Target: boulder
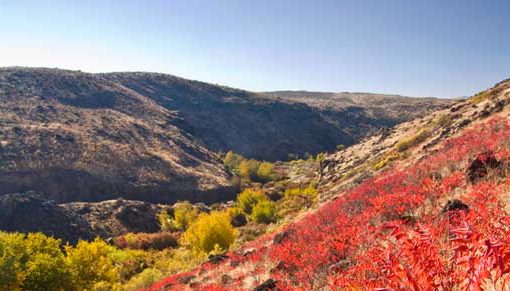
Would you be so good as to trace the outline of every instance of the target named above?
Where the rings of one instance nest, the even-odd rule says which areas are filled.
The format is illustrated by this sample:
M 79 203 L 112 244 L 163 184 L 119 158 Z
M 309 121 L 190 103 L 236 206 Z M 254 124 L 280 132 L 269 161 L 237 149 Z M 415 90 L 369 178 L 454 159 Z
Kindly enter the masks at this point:
M 279 290 L 281 289 L 277 287 L 277 281 L 273 279 L 270 278 L 260 285 L 255 288 L 254 291 L 274 291 Z
M 443 208 L 442 212 L 457 211 L 469 211 L 469 206 L 461 201 L 457 199 L 453 199 L 455 200 L 449 200 Z
M 493 152 L 485 152 L 477 156 L 475 160 L 473 160 L 468 168 L 467 174 L 470 182 L 474 183 L 488 175 L 491 169 L 493 170 L 500 168 L 501 162 L 496 159 Z

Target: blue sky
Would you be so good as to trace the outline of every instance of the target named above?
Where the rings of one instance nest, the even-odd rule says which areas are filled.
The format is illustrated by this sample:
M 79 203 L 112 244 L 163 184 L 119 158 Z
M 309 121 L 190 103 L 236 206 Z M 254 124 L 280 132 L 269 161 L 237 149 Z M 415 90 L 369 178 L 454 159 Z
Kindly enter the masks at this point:
M 76 1 L 72 0 L 0 0 L 0 66 L 36 66 L 55 67 L 95 72 L 126 71 L 157 71 L 194 79 L 257 91 L 290 89 L 297 90 L 379 92 L 416 96 L 454 97 L 470 95 L 510 76 L 510 0 L 354 0 L 350 1 L 334 0 L 201 0 L 101 0 Z

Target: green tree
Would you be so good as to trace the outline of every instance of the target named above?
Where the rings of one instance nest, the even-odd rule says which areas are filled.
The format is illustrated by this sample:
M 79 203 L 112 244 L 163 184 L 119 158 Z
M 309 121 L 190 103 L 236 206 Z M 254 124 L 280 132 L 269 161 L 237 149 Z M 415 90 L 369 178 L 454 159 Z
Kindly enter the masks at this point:
M 173 227 L 173 223 L 172 218 L 166 209 L 162 209 L 157 215 L 156 213 L 156 218 L 159 224 L 162 231 L 168 231 L 172 229 Z
M 25 278 L 23 284 L 23 290 L 43 291 L 52 290 L 72 290 L 71 277 L 65 263 L 64 255 L 60 252 L 57 256 L 53 256 L 47 253 L 39 252 L 32 255 L 26 265 Z
M 20 290 L 24 279 L 25 275 L 22 269 L 23 268 L 22 261 L 28 260 L 24 240 L 24 235 L 20 234 L 11 234 L 3 232 L 0 232 L 0 290 Z

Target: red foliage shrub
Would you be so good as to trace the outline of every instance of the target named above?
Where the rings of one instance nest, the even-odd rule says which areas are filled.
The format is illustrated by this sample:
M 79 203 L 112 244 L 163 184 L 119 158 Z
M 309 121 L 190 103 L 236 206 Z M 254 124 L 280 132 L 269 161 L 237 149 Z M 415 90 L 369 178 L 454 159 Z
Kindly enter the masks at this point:
M 312 290 L 329 286 L 333 289 L 424 290 L 481 290 L 481 286 L 495 290 L 502 290 L 510 284 L 510 217 L 505 211 L 499 196 L 510 182 L 503 183 L 483 181 L 470 186 L 466 172 L 470 161 L 480 153 L 492 152 L 500 162 L 510 158 L 510 123 L 508 119 L 494 118 L 469 130 L 465 130 L 462 135 L 445 141 L 441 149 L 422 160 L 401 170 L 391 169 L 366 181 L 318 210 L 289 226 L 286 239 L 279 243 L 272 243 L 272 236 L 267 236 L 250 244 L 258 250 L 244 257 L 229 254 L 232 268 L 247 262 L 258 265 L 270 261 L 276 267 L 271 270 L 270 275 L 282 290 Z M 454 195 L 470 208 L 466 211 L 443 211 L 444 204 Z M 262 270 L 256 267 L 245 276 L 254 275 Z M 163 286 L 161 282 L 150 290 Z M 166 280 L 176 280 L 174 276 Z

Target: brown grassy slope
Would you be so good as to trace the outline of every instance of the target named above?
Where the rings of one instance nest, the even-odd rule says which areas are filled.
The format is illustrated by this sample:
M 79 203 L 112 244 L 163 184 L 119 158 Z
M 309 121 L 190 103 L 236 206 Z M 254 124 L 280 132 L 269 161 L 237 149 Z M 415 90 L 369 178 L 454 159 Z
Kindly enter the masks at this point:
M 398 125 L 393 128 L 367 138 L 355 145 L 330 155 L 323 161 L 320 175 L 319 188 L 323 200 L 326 200 L 332 196 L 359 183 L 379 170 L 386 168 L 394 161 L 406 159 L 409 163 L 425 156 L 434 150 L 434 146 L 444 139 L 453 136 L 464 128 L 479 120 L 482 120 L 493 114 L 501 111 L 510 101 L 510 79 L 497 84 L 492 88 L 482 92 L 469 99 L 455 101 L 450 107 L 436 111 L 426 116 Z

